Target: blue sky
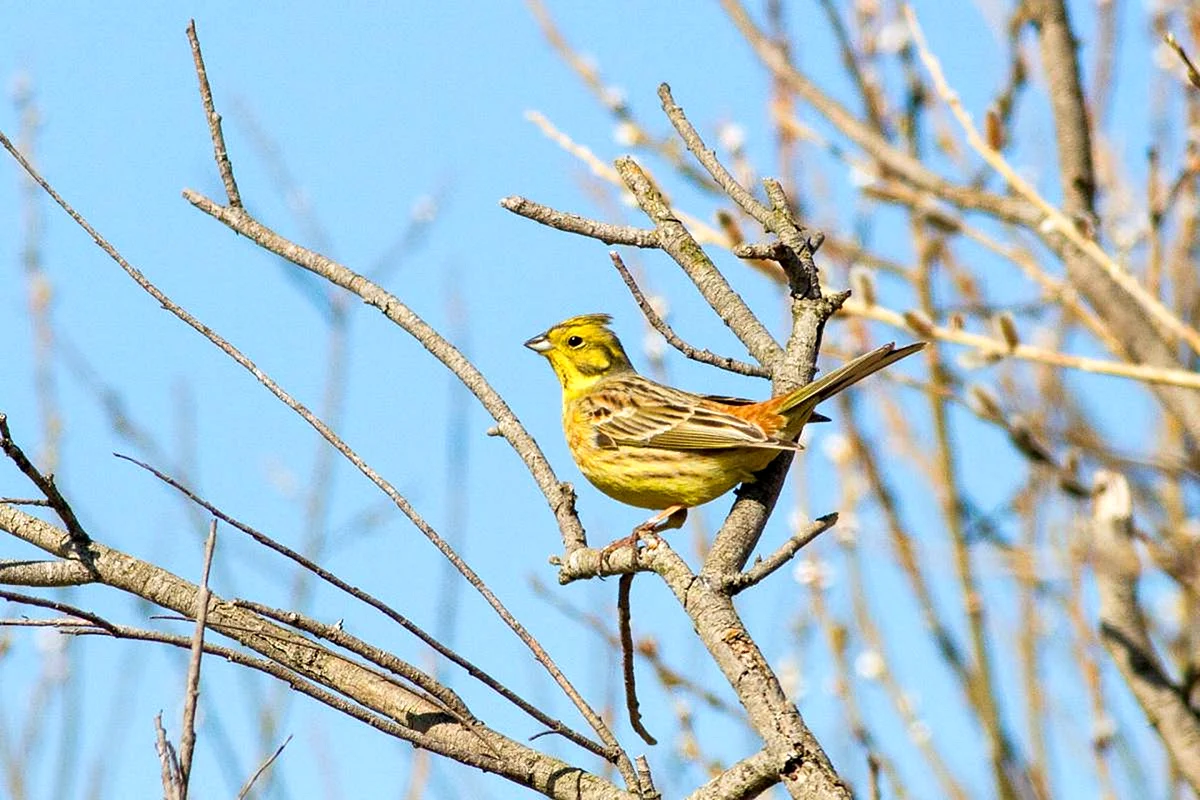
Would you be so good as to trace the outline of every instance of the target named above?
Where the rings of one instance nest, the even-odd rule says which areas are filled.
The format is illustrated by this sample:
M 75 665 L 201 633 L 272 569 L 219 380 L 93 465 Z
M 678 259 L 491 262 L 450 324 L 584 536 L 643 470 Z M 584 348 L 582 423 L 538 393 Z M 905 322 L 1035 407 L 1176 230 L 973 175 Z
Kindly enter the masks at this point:
M 389 260 L 385 286 L 465 349 L 535 434 L 563 478 L 580 483 L 559 432 L 557 388 L 545 363 L 521 348 L 521 341 L 575 312 L 607 311 L 639 355 L 644 334 L 640 317 L 600 244 L 551 231 L 501 210 L 498 199 L 512 193 L 585 214 L 638 222 L 632 211 L 597 201 L 581 164 L 542 136 L 523 114 L 535 108 L 606 161 L 622 153 L 611 119 L 550 50 L 525 8 L 518 3 L 286 4 L 195 5 L 140 3 L 121 7 L 7 4 L 0 9 L 0 78 L 9 89 L 26 81 L 41 115 L 34 159 L 55 187 L 161 289 L 238 346 L 300 400 L 319 408 L 328 338 L 317 285 L 193 209 L 179 194 L 185 187 L 221 197 L 184 29 L 194 15 L 244 200 L 262 221 L 364 273 L 372 270 L 411 224 L 415 210 L 436 203 L 436 217 L 420 240 Z M 62 335 L 208 499 L 294 547 L 302 541 L 305 493 L 318 445 L 315 435 L 239 368 L 147 297 L 63 215 L 39 198 L 45 267 L 54 289 L 53 317 Z M 546 558 L 557 549 L 557 532 L 531 480 L 503 441 L 484 436 L 491 422 L 422 348 L 385 320 L 351 302 L 345 412 L 338 432 L 439 527 L 458 540 L 466 557 L 599 704 L 614 664 L 595 637 L 563 621 L 530 587 L 531 575 L 555 587 Z M 685 16 L 667 4 L 618 2 L 553 8 L 567 38 L 596 61 L 651 129 L 666 133 L 655 91 L 663 80 L 705 134 L 731 119 L 745 127 L 749 156 L 769 172 L 771 140 L 763 73 L 715 4 L 697 4 Z M 111 452 L 147 456 L 115 433 L 95 395 L 67 366 L 54 369 L 65 415 L 60 482 L 95 538 L 195 578 L 201 537 L 176 497 Z M 95 756 L 114 741 L 121 745 L 101 784 L 107 796 L 149 796 L 157 790 L 152 717 L 160 708 L 176 727 L 184 668 L 180 655 L 153 646 L 86 640 L 71 645 L 71 666 L 85 677 L 68 713 L 81 716 L 80 771 L 66 787 L 85 797 Z M 432 628 L 438 619 L 443 569 L 433 549 L 352 470 L 337 463 L 325 565 Z M 401 795 L 411 750 L 306 701 L 296 701 L 279 729 L 296 737 L 280 763 L 281 798 Z M 771 659 L 797 659 L 807 686 L 801 708 L 841 769 L 860 782 L 866 767 L 828 692 L 828 659 L 794 628 L 806 616 L 807 593 L 782 573 L 741 605 Z M 37 443 L 38 421 L 21 261 L 19 175 L 8 159 L 0 174 L 0 404 L 20 440 Z M 260 759 L 253 711 L 265 690 L 214 659 L 205 670 L 209 709 L 198 753 L 197 796 L 229 795 Z M 971 4 L 917 3 L 928 37 L 969 108 L 977 113 L 1001 84 L 1006 65 L 997 28 Z M 453 641 L 525 694 L 574 722 L 571 709 L 484 604 L 464 587 Z M 669 297 L 673 323 L 687 339 L 739 357 L 744 353 L 664 255 L 634 255 L 652 292 Z M 289 566 L 224 528 L 215 591 L 282 605 L 289 594 Z M 718 681 L 673 602 L 651 579 L 634 588 L 635 625 L 658 638 L 675 663 Z M 795 9 L 791 30 L 804 32 L 797 59 L 816 79 L 854 105 L 816 4 Z M 427 658 L 411 639 L 335 593 L 318 588 L 310 609 L 418 662 Z M 0 714 L 13 726 L 36 668 L 38 636 L 18 629 L 0 669 Z M 935 736 L 972 745 L 948 749 L 952 766 L 976 792 L 988 787 L 977 734 L 958 714 L 926 709 Z M 720 394 L 764 396 L 766 385 L 683 362 L 671 353 L 667 373 L 678 384 Z M 622 535 L 642 516 L 580 485 L 580 512 L 595 541 Z M 432 797 L 507 797 L 511 786 L 465 770 L 438 765 L 431 783 Z M 776 330 L 783 330 L 777 285 L 730 263 L 735 286 Z M 279 192 L 260 141 L 272 141 L 324 234 L 302 225 Z M 454 673 L 450 681 L 505 731 L 521 739 L 538 729 Z M 850 225 L 854 216 L 848 175 L 828 171 L 832 186 L 817 205 L 820 225 Z M 717 716 L 697 720 L 719 758 L 750 754 L 753 737 Z M 1045 164 L 1054 154 L 1040 103 L 1023 108 L 1024 157 Z M 143 622 L 149 611 L 107 591 L 84 587 L 68 596 L 126 621 Z M 593 582 L 551 591 L 581 607 L 611 616 L 616 583 Z M 58 727 L 51 724 L 31 797 L 53 797 Z M 1021 463 L 1000 447 L 993 463 L 973 475 L 983 498 Z M 676 791 L 700 779 L 660 746 L 651 759 Z M 873 244 L 901 262 L 911 255 L 900 224 L 871 231 Z M 899 668 L 917 688 L 941 672 L 921 652 L 899 655 Z M 833 509 L 816 447 L 808 470 L 814 515 Z M 671 701 L 657 688 L 645 688 L 647 725 L 669 728 Z M 103 699 L 122 679 L 134 681 L 134 698 L 114 711 Z M 16 472 L 2 464 L 0 494 L 27 494 Z M 876 597 L 901 596 L 896 576 L 880 572 Z M 710 218 L 711 201 L 675 187 L 690 208 Z M 12 137 L 19 127 L 11 99 L 5 99 L 0 127 Z M 467 454 L 465 476 L 449 477 L 455 446 Z M 30 557 L 29 550 L 0 539 L 0 558 Z M 933 790 L 930 776 L 907 776 L 918 796 Z M 719 500 L 702 515 L 715 525 L 728 501 Z M 366 534 L 357 522 L 368 511 L 379 520 Z M 929 688 L 926 695 L 954 702 L 954 692 Z M 1140 132 L 1130 126 L 1128 150 L 1138 152 Z M 772 529 L 777 540 L 785 530 L 785 508 Z M 888 706 L 866 689 L 867 708 Z M 1057 753 L 1061 770 L 1080 753 Z M 905 508 L 918 524 L 932 512 Z M 1001 603 L 996 625 L 1012 624 Z

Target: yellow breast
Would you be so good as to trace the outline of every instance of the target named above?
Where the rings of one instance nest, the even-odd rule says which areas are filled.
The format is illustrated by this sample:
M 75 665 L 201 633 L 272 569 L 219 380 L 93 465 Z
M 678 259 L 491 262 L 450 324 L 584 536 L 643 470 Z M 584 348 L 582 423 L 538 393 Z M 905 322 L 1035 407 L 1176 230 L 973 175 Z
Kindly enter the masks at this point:
M 753 475 L 778 456 L 778 452 L 755 448 L 736 448 L 697 450 L 679 450 L 621 445 L 599 447 L 590 421 L 568 404 L 564 409 L 564 430 L 573 458 L 585 477 L 602 492 L 618 501 L 637 507 L 659 510 L 675 505 L 694 507 L 708 502 L 726 493 L 739 484 L 753 479 Z

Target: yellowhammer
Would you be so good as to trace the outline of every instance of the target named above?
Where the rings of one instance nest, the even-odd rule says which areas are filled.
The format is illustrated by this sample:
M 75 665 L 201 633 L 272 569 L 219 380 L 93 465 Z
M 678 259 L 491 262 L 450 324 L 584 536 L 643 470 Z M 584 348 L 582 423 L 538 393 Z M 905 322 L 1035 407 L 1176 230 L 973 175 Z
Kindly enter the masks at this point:
M 705 503 L 750 480 L 783 451 L 801 449 L 795 441 L 819 403 L 875 372 L 925 347 L 923 341 L 896 350 L 891 343 L 858 357 L 826 375 L 790 393 L 761 402 L 695 394 L 656 383 L 636 373 L 616 335 L 608 328 L 611 318 L 603 313 L 571 317 L 524 343 L 548 359 L 563 387 L 563 426 L 568 446 L 583 475 L 606 495 L 633 506 L 660 511 L 635 529 L 635 533 L 681 526 L 687 509 Z

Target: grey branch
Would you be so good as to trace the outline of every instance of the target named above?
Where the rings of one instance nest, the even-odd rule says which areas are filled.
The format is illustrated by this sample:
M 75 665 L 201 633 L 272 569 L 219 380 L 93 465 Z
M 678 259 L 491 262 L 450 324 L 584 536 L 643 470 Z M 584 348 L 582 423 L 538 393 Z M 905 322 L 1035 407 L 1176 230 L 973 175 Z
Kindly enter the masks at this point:
M 796 553 L 837 522 L 838 517 L 837 513 L 829 513 L 794 534 L 774 552 L 765 558 L 758 560 L 750 569 L 733 576 L 726 581 L 725 586 L 730 592 L 735 594 L 758 583 L 787 563 Z
M 763 367 L 716 354 L 706 349 L 696 348 L 681 339 L 647 299 L 617 252 L 609 251 L 610 258 L 649 324 L 665 338 L 669 344 L 690 359 L 742 375 L 757 377 L 769 377 L 769 372 Z
M 616 159 L 615 166 L 625 185 L 633 194 L 642 210 L 654 223 L 659 235 L 661 247 L 685 272 L 712 308 L 742 342 L 753 357 L 769 370 L 782 355 L 782 349 L 762 323 L 747 306 L 744 300 L 731 286 L 695 239 L 675 214 L 658 189 L 633 158 L 627 156 Z
M 85 565 L 77 561 L 65 560 L 6 560 L 0 560 L 0 584 L 6 585 L 49 588 L 57 588 L 87 584 L 93 582 L 93 577 Z
M 500 201 L 501 206 L 512 212 L 555 229 L 596 239 L 610 245 L 616 244 L 655 249 L 661 247 L 657 230 L 605 223 L 575 214 L 554 209 L 519 196 L 509 196 Z
M 480 725 L 465 726 L 441 707 L 376 671 L 213 595 L 207 626 L 266 658 L 252 658 L 237 650 L 206 644 L 204 650 L 271 674 L 327 705 L 422 748 L 506 778 L 555 799 L 633 800 L 631 795 L 603 779 Z M 97 581 L 186 616 L 194 612 L 198 587 L 158 567 L 93 541 L 90 548 Z M 74 558 L 67 531 L 9 506 L 0 506 L 0 529 L 61 558 Z M 74 632 L 163 641 L 184 649 L 191 647 L 191 637 L 128 629 L 88 618 L 88 627 Z M 78 616 L 78 608 L 63 612 Z M 37 604 L 58 608 L 42 600 Z

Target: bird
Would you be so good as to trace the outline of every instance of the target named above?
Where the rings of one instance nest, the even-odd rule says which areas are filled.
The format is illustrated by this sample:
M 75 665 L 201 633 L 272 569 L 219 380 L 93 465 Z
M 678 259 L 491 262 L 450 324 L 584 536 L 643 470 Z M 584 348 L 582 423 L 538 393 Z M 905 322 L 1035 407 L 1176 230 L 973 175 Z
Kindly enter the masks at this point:
M 548 360 L 562 387 L 562 423 L 569 450 L 580 471 L 597 489 L 618 502 L 658 512 L 635 528 L 631 538 L 636 546 L 638 535 L 681 527 L 690 508 L 702 505 L 751 480 L 782 453 L 802 449 L 796 440 L 807 422 L 828 419 L 814 412 L 815 406 L 877 371 L 924 348 L 922 341 L 897 349 L 892 342 L 864 354 L 794 391 L 763 401 L 693 393 L 659 383 L 637 373 L 615 332 L 608 314 L 585 314 L 564 320 L 523 344 Z

